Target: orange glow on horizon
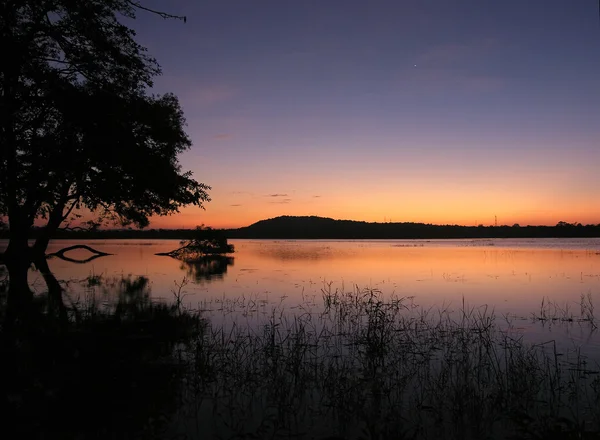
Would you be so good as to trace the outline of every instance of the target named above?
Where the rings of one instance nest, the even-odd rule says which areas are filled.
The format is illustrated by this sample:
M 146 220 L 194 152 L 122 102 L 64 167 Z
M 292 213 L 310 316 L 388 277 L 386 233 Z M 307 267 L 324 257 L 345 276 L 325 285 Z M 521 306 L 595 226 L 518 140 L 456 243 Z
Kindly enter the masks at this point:
M 498 225 L 540 225 L 555 226 L 560 220 L 571 223 L 600 224 L 600 204 L 596 203 L 597 191 L 594 181 L 582 178 L 588 172 L 573 165 L 562 166 L 558 156 L 545 164 L 542 158 L 536 162 L 513 162 L 501 167 L 491 161 L 483 162 L 476 168 L 465 168 L 458 159 L 433 158 L 428 162 L 414 159 L 414 167 L 405 166 L 399 158 L 390 157 L 383 167 L 364 159 L 363 164 L 341 157 L 337 166 L 330 167 L 331 160 L 320 162 L 318 156 L 297 158 L 298 162 L 282 165 L 271 159 L 260 165 L 251 163 L 241 169 L 235 180 L 225 180 L 218 174 L 219 168 L 197 172 L 214 188 L 210 191 L 211 201 L 205 205 L 206 211 L 195 207 L 183 208 L 180 213 L 169 217 L 152 219 L 151 228 L 192 228 L 200 224 L 218 228 L 234 228 L 247 226 L 258 221 L 283 215 L 328 217 L 333 219 L 375 222 L 408 222 L 438 224 L 455 224 L 469 226 L 494 225 L 496 217 Z
M 571 223 L 600 224 L 600 204 L 596 203 L 596 186 L 578 187 L 563 175 L 528 181 L 531 175 L 509 177 L 504 173 L 495 178 L 470 174 L 468 178 L 456 171 L 438 175 L 432 172 L 419 175 L 401 172 L 374 173 L 354 176 L 334 169 L 321 180 L 311 174 L 303 181 L 292 174 L 284 175 L 273 166 L 274 171 L 263 180 L 252 173 L 238 176 L 239 180 L 218 185 L 213 183 L 216 178 L 205 176 L 208 183 L 213 185 L 210 195 L 212 201 L 205 204 L 205 210 L 191 205 L 172 215 L 151 218 L 149 228 L 186 229 L 202 225 L 218 228 L 236 228 L 248 226 L 258 221 L 285 215 L 330 217 L 334 219 L 373 222 L 410 222 L 442 225 L 447 224 L 470 226 L 485 225 L 504 225 L 541 225 L 554 226 L 560 221 Z M 83 213 L 83 221 L 90 219 L 89 213 Z
M 558 210 L 522 213 L 516 212 L 504 212 L 499 209 L 496 215 L 492 211 L 484 212 L 474 210 L 470 212 L 466 210 L 442 213 L 433 211 L 427 212 L 403 212 L 399 209 L 389 210 L 376 209 L 369 211 L 330 208 L 321 210 L 294 208 L 273 209 L 267 207 L 260 210 L 257 206 L 257 210 L 229 213 L 225 210 L 203 210 L 184 209 L 181 213 L 170 216 L 151 219 L 150 228 L 163 228 L 167 229 L 188 228 L 193 228 L 201 224 L 215 228 L 236 228 L 248 226 L 258 221 L 285 215 L 294 216 L 315 216 L 332 218 L 338 220 L 350 220 L 382 223 L 387 222 L 399 223 L 408 222 L 442 225 L 452 225 L 475 226 L 482 224 L 486 226 L 493 226 L 497 217 L 498 226 L 518 224 L 522 226 L 532 225 L 537 226 L 554 226 L 560 221 L 565 221 L 569 223 L 600 224 L 600 214 L 599 209 L 590 213 L 590 209 L 564 212 Z
M 524 203 L 509 205 L 499 205 L 494 209 L 494 203 L 484 201 L 474 206 L 456 201 L 449 201 L 445 203 L 424 203 L 416 199 L 411 201 L 406 200 L 403 205 L 387 205 L 376 198 L 365 201 L 362 206 L 355 206 L 351 201 L 340 198 L 339 204 L 330 206 L 325 202 L 274 204 L 262 201 L 249 209 L 243 207 L 232 207 L 222 202 L 211 202 L 206 205 L 206 210 L 196 207 L 185 207 L 178 213 L 168 216 L 151 218 L 148 229 L 191 229 L 201 225 L 224 229 L 244 227 L 259 221 L 284 215 L 293 216 L 314 216 L 332 218 L 338 220 L 348 220 L 380 223 L 387 222 L 397 223 L 408 222 L 442 225 L 476 226 L 480 224 L 487 226 L 494 226 L 496 218 L 498 226 L 518 224 L 522 226 L 554 226 L 560 221 L 571 223 L 600 224 L 600 205 L 592 206 L 573 204 L 567 209 L 556 206 L 543 209 L 542 206 L 527 208 Z M 94 217 L 88 212 L 83 214 L 81 221 L 86 221 Z M 105 225 L 106 229 L 122 228 L 117 225 Z M 40 227 L 46 223 L 40 218 L 35 224 Z

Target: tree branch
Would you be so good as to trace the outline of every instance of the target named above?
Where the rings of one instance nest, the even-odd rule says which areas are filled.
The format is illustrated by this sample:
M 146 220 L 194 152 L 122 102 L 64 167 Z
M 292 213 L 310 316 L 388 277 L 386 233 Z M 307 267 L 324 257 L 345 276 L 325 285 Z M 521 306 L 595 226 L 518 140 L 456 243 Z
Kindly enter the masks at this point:
M 89 231 L 91 230 L 91 226 L 90 228 L 85 228 L 81 226 L 74 226 L 72 227 L 67 224 L 66 226 L 59 228 L 58 229 L 62 231 Z
M 136 2 L 129 0 L 127 0 L 128 3 L 134 7 L 158 15 L 164 19 L 175 19 L 182 20 L 185 24 L 188 18 L 185 16 L 178 16 L 155 10 L 145 7 Z
M 70 207 L 66 210 L 68 211 L 62 216 L 61 224 L 62 222 L 63 221 L 67 219 L 67 218 L 71 213 L 75 207 L 79 199 L 79 196 L 77 195 L 72 202 Z M 76 196 L 74 195 L 75 196 L 70 196 L 72 197 Z

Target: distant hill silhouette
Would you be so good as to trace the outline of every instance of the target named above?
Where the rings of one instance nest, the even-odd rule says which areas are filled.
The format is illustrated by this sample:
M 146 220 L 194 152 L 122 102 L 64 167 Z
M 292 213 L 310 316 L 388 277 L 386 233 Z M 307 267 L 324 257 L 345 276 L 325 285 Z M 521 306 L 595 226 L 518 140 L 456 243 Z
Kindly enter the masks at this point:
M 592 225 L 570 224 L 562 221 L 556 226 L 478 226 L 438 225 L 406 222 L 400 223 L 371 223 L 362 221 L 338 220 L 314 216 L 282 216 L 260 221 L 244 228 L 225 230 L 227 238 L 318 239 L 392 239 L 471 238 L 579 237 L 600 237 L 600 225 Z
M 575 238 L 600 237 L 600 225 L 585 225 L 560 222 L 555 226 L 478 226 L 438 225 L 406 222 L 400 223 L 371 223 L 362 221 L 340 220 L 315 216 L 281 216 L 270 219 L 262 220 L 246 227 L 220 230 L 228 238 L 302 239 L 434 239 L 483 238 L 531 238 L 570 237 Z M 148 239 L 192 239 L 196 229 L 100 229 L 92 231 L 71 231 L 61 230 L 57 231 L 55 238 L 82 239 L 125 239 L 129 238 Z M 39 231 L 35 227 L 31 233 L 33 239 Z M 0 239 L 8 237 L 0 231 Z

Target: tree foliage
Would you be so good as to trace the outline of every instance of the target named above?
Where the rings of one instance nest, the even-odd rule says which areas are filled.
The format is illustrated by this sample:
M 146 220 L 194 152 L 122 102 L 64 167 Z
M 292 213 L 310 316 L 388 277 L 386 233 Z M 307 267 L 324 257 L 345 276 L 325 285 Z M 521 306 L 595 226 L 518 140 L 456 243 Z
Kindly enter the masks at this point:
M 156 255 L 164 255 L 173 257 L 189 263 L 194 262 L 201 261 L 209 256 L 221 256 L 235 252 L 234 245 L 228 243 L 227 239 L 222 230 L 216 230 L 209 227 L 198 226 L 195 230 L 193 238 L 186 240 L 180 242 L 181 247 L 167 253 L 160 253 Z
M 208 199 L 207 186 L 194 180 L 190 172 L 182 172 L 177 156 L 192 145 L 184 130 L 185 120 L 175 95 L 152 96 L 147 93 L 154 76 L 160 74 L 160 67 L 134 39 L 135 33 L 121 21 L 135 18 L 136 10 L 147 8 L 128 0 L 8 0 L 0 4 L 0 47 L 9 48 L 0 67 L 0 140 L 1 150 L 0 173 L 0 214 L 8 217 L 12 239 L 26 234 L 37 218 L 45 218 L 50 235 L 78 208 L 87 208 L 102 219 L 111 218 L 124 224 L 147 225 L 149 216 L 171 214 L 187 204 L 203 205 Z

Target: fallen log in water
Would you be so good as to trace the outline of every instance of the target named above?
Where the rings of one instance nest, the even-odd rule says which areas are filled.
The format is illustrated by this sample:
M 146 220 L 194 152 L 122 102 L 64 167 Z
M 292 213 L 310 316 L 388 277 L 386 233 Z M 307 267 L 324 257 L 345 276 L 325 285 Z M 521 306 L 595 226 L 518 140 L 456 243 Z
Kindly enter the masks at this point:
M 113 255 L 112 254 L 100 251 L 89 246 L 85 245 L 75 245 L 63 248 L 57 251 L 46 255 L 46 258 L 50 258 L 55 257 L 59 258 L 65 261 L 81 264 L 86 263 L 93 260 L 105 256 Z M 88 251 L 94 254 L 94 255 L 85 259 L 78 259 L 69 257 L 64 254 L 68 252 L 76 249 L 83 249 Z

